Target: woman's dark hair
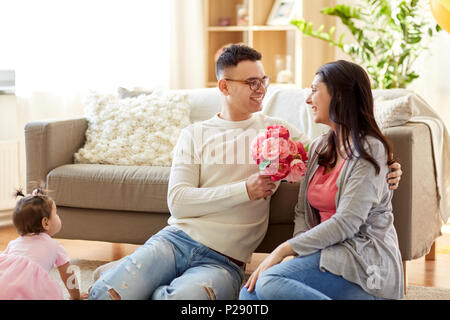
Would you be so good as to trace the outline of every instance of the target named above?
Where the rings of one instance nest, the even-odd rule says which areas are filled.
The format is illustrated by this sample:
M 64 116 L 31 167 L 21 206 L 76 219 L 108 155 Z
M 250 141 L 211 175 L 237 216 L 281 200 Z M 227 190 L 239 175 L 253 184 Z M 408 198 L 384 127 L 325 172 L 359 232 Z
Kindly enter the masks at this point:
M 219 57 L 216 63 L 216 76 L 218 80 L 222 77 L 222 74 L 225 69 L 229 67 L 235 67 L 239 62 L 248 60 L 251 61 L 257 61 L 261 60 L 262 56 L 259 52 L 249 46 L 237 44 L 233 44 L 225 48 Z
M 46 190 L 40 187 L 35 190 L 35 194 L 25 195 L 20 188 L 14 194 L 16 197 L 21 196 L 22 198 L 18 200 L 13 213 L 13 221 L 18 233 L 22 236 L 28 234 L 38 234 L 45 231 L 42 225 L 42 219 L 46 218 L 50 219 L 53 204 L 53 200 L 46 194 Z
M 328 138 L 328 145 L 326 149 L 320 153 L 318 163 L 323 166 L 332 168 L 336 165 L 337 155 L 338 135 L 340 136 L 343 143 L 346 155 L 350 158 L 354 156 L 353 151 L 350 146 L 350 142 L 349 138 L 351 137 L 354 149 L 363 158 L 370 162 L 375 168 L 376 173 L 379 174 L 380 168 L 375 160 L 364 148 L 364 144 L 367 136 L 373 136 L 382 142 L 386 150 L 389 164 L 393 163 L 393 148 L 391 142 L 383 135 L 376 122 L 374 116 L 374 104 L 369 77 L 363 68 L 354 63 L 343 60 L 341 60 L 321 65 L 316 74 L 320 77 L 320 81 L 326 85 L 331 98 L 329 113 L 331 119 L 337 126 L 336 133 L 331 129 Z

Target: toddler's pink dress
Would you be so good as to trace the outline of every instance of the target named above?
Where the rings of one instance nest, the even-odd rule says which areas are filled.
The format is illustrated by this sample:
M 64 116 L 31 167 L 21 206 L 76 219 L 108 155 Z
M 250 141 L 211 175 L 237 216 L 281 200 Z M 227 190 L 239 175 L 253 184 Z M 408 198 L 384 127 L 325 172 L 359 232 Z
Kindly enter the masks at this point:
M 25 235 L 11 241 L 8 245 L 5 251 L 0 254 L 0 300 L 56 300 L 63 299 L 61 287 L 58 284 L 49 274 L 54 266 L 58 267 L 68 262 L 69 258 L 66 251 L 59 242 L 53 239 L 47 233 L 41 233 L 37 235 Z

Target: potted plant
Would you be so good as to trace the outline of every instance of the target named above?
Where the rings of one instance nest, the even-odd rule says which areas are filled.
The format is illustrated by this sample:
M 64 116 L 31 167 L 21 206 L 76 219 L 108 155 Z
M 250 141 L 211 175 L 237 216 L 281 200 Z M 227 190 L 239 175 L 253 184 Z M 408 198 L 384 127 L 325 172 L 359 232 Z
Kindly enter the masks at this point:
M 322 14 L 338 17 L 354 36 L 354 43 L 343 43 L 344 33 L 337 39 L 334 34 L 336 27 L 332 27 L 325 33 L 323 24 L 315 31 L 313 23 L 298 18 L 291 21 L 303 34 L 327 41 L 329 44 L 340 48 L 358 63 L 365 67 L 372 80 L 373 89 L 404 88 L 419 76 L 414 70 L 414 62 L 423 51 L 427 49 L 427 41 L 437 32 L 441 30 L 440 26 L 431 22 L 428 6 L 428 1 L 422 0 L 357 0 L 354 5 L 345 5 L 339 4 L 332 8 L 328 7 L 321 10 Z

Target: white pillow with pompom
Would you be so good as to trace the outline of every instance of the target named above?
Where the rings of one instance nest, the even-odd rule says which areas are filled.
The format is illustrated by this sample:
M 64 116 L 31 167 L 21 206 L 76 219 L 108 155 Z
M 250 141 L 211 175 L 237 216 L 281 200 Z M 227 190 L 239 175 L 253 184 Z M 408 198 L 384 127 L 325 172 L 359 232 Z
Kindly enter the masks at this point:
M 182 129 L 190 124 L 190 107 L 186 94 L 174 93 L 166 91 L 155 91 L 148 95 L 141 95 L 136 97 L 121 99 L 113 95 L 103 95 L 93 92 L 86 99 L 85 115 L 88 122 L 85 145 L 74 154 L 74 163 L 92 163 L 122 165 L 136 165 L 171 166 L 172 158 L 172 152 Z

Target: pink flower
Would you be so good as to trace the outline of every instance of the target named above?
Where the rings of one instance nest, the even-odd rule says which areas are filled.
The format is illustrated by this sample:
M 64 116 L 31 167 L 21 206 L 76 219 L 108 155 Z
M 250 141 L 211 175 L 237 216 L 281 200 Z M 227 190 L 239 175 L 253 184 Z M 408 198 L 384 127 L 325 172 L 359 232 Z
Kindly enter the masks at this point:
M 269 138 L 265 140 L 264 140 L 262 144 L 262 155 L 264 159 L 269 160 L 273 160 L 277 158 L 279 156 L 278 139 L 274 138 Z
M 257 135 L 253 140 L 251 144 L 251 154 L 253 158 L 259 166 L 263 173 L 270 176 L 272 181 L 277 181 L 285 179 L 289 182 L 297 182 L 303 177 L 306 171 L 306 161 L 308 158 L 305 148 L 301 142 L 295 141 L 290 138 L 288 129 L 279 125 L 274 125 L 267 128 L 264 132 Z
M 288 141 L 288 143 L 290 155 L 294 156 L 297 155 L 298 151 L 298 149 L 297 145 L 293 140 L 289 138 Z
M 305 175 L 307 167 L 303 161 L 298 159 L 295 159 L 291 161 L 290 166 L 290 171 L 286 178 L 287 181 L 293 183 L 293 182 L 297 182 Z
M 289 139 L 290 133 L 289 135 L 289 130 L 283 126 L 279 125 L 273 125 L 267 127 L 267 136 L 268 138 L 272 137 L 279 138 Z
M 296 142 L 297 146 L 298 152 L 301 156 L 301 158 L 303 161 L 307 161 L 308 160 L 308 156 L 304 146 L 300 141 L 298 141 Z
M 288 140 L 284 139 L 279 139 L 279 143 L 280 159 L 284 159 L 288 157 L 290 154 L 290 152 Z
M 263 173 L 266 175 L 272 175 L 270 176 L 277 174 L 278 170 L 278 161 L 273 161 L 265 168 Z
M 261 153 L 264 159 L 269 160 L 274 160 L 278 158 L 283 159 L 287 158 L 289 155 L 289 145 L 287 141 L 288 140 L 271 137 L 269 138 L 268 138 L 262 142 L 262 149 Z
M 290 167 L 288 162 L 282 160 L 280 161 L 274 161 L 264 170 L 264 174 L 270 175 L 272 181 L 278 181 L 285 178 L 289 173 Z
M 263 161 L 262 150 L 263 143 L 266 138 L 266 134 L 265 132 L 257 135 L 253 140 L 251 144 L 251 148 L 252 158 L 257 162 L 258 166 L 260 162 L 262 159 Z

